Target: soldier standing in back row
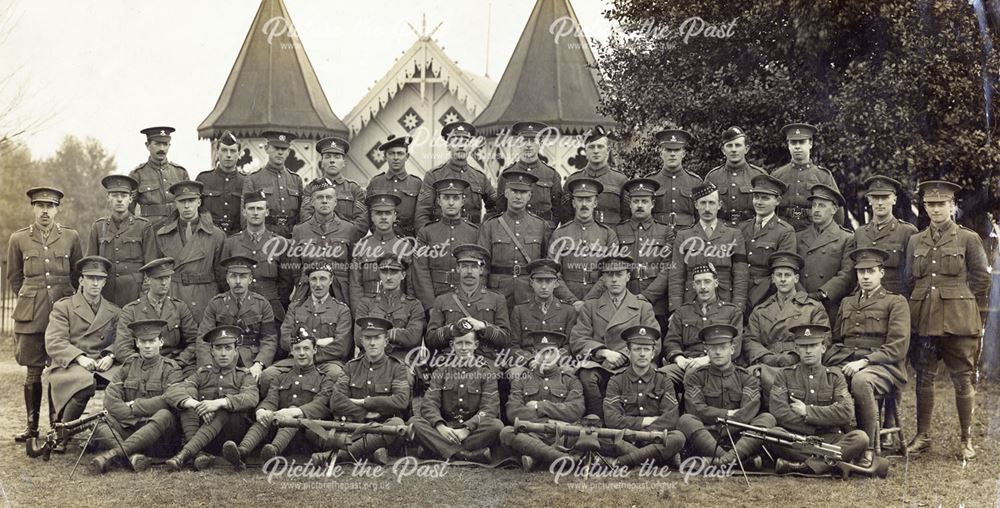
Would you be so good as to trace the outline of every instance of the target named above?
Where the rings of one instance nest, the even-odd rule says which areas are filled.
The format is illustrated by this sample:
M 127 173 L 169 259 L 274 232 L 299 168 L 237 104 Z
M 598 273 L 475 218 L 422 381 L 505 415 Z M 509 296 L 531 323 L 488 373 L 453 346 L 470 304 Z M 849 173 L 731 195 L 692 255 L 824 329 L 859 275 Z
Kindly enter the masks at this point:
M 142 276 L 138 269 L 156 257 L 155 231 L 147 218 L 133 216 L 128 209 L 139 183 L 130 177 L 122 175 L 108 175 L 101 180 L 107 194 L 107 199 L 111 209 L 111 215 L 97 220 L 92 227 L 87 249 L 88 255 L 96 255 L 104 257 L 111 261 L 111 270 L 103 292 L 105 298 L 120 307 L 138 298 L 142 284 Z
M 813 163 L 811 159 L 811 151 L 813 147 L 813 139 L 817 131 L 814 126 L 803 123 L 785 125 L 781 130 L 782 134 L 787 140 L 787 145 L 791 158 L 789 163 L 774 169 L 771 176 L 784 182 L 788 187 L 782 204 L 778 210 L 778 215 L 790 223 L 798 233 L 810 226 L 811 205 L 809 198 L 813 185 L 823 184 L 835 189 L 839 189 L 834 177 L 829 170 Z M 844 209 L 840 208 L 834 218 L 838 225 L 844 224 Z
M 571 197 L 574 211 L 574 219 L 559 227 L 553 234 L 549 247 L 549 257 L 562 264 L 562 277 L 554 295 L 563 301 L 572 302 L 577 311 L 583 306 L 583 302 L 599 280 L 600 274 L 597 268 L 597 261 L 606 256 L 617 253 L 618 239 L 614 229 L 597 221 L 595 217 L 600 195 L 603 190 L 602 183 L 588 178 L 578 178 L 566 184 Z
M 628 208 L 627 197 L 623 190 L 624 185 L 628 178 L 625 174 L 611 167 L 609 160 L 609 135 L 603 126 L 598 125 L 586 133 L 584 142 L 587 159 L 587 167 L 572 174 L 566 180 L 567 190 L 577 179 L 589 179 L 597 181 L 601 184 L 593 216 L 595 221 L 612 227 L 627 218 Z
M 23 432 L 15 436 L 15 441 L 22 442 L 38 436 L 38 424 L 42 393 L 42 372 L 48 360 L 46 353 L 44 335 L 53 303 L 74 293 L 71 274 L 83 254 L 78 233 L 55 222 L 63 192 L 57 189 L 41 187 L 27 190 L 34 212 L 34 223 L 13 233 L 10 238 L 7 257 L 7 279 L 17 298 L 13 312 L 15 360 L 27 368 L 24 384 L 24 397 L 27 414 L 27 426 Z
M 953 220 L 956 209 L 955 194 L 961 187 L 948 181 L 926 181 L 919 184 L 925 209 L 931 221 L 928 228 L 910 237 L 907 248 L 906 281 L 913 289 L 909 300 L 913 334 L 909 356 L 916 371 L 917 433 L 907 448 L 912 453 L 926 452 L 932 446 L 930 431 L 934 402 L 934 383 L 940 361 L 944 360 L 954 385 L 961 443 L 960 457 L 966 461 L 977 455 L 971 439 L 975 394 L 974 380 L 980 350 L 990 285 L 989 266 L 980 237 L 973 231 L 956 224 Z
M 270 131 L 262 134 L 267 140 L 268 163 L 265 167 L 245 178 L 242 193 L 244 194 L 263 190 L 267 198 L 269 213 L 267 220 L 268 229 L 283 237 L 289 238 L 294 226 L 301 222 L 299 216 L 303 190 L 303 184 L 300 177 L 286 168 L 285 163 L 289 153 L 290 143 L 296 138 L 287 132 Z
M 753 308 L 765 299 L 771 292 L 770 270 L 769 259 L 775 251 L 794 251 L 796 247 L 795 231 L 790 224 L 776 216 L 775 211 L 786 189 L 785 183 L 768 175 L 760 175 L 752 178 L 753 204 L 756 216 L 741 223 L 739 228 L 746 242 L 746 247 L 749 273 L 748 303 L 745 314 L 749 315 Z
M 434 185 L 441 218 L 427 225 L 417 233 L 417 246 L 428 251 L 413 257 L 413 275 L 412 286 L 425 309 L 429 309 L 434 303 L 436 297 L 455 290 L 459 284 L 459 276 L 456 262 L 451 252 L 455 246 L 476 243 L 479 235 L 479 226 L 464 219 L 461 215 L 469 185 L 465 180 L 450 178 L 439 180 Z
M 320 179 L 324 178 L 331 182 L 337 193 L 336 213 L 342 218 L 350 222 L 363 232 L 367 232 L 369 228 L 368 212 L 365 202 L 366 195 L 364 190 L 355 182 L 344 177 L 343 172 L 346 166 L 346 156 L 350 149 L 350 145 L 348 141 L 339 137 L 329 137 L 317 141 L 315 149 L 321 154 L 319 178 L 305 187 L 301 205 L 300 222 L 306 222 L 312 215 L 314 210 L 311 201 L 311 186 Z
M 379 173 L 370 179 L 366 195 L 383 194 L 393 194 L 400 198 L 401 202 L 397 209 L 396 232 L 401 237 L 413 237 L 417 234 L 414 222 L 418 197 L 422 184 L 422 178 L 407 173 L 405 166 L 410 155 L 409 147 L 413 140 L 411 136 L 400 136 L 390 135 L 385 142 L 381 143 L 378 148 L 384 155 L 388 168 L 385 172 Z
M 415 219 L 416 229 L 419 230 L 439 217 L 434 201 L 436 182 L 447 177 L 465 180 L 470 185 L 462 212 L 462 217 L 477 225 L 481 223 L 482 216 L 482 208 L 485 203 L 487 213 L 494 211 L 497 195 L 492 183 L 483 172 L 469 166 L 467 162 L 471 145 L 476 134 L 475 127 L 465 122 L 456 122 L 445 125 L 440 134 L 447 140 L 447 148 L 450 154 L 450 161 L 432 170 L 424 177 L 420 193 L 418 197 Z
M 698 220 L 692 197 L 693 188 L 702 183 L 703 179 L 692 171 L 682 167 L 686 145 L 692 138 L 688 132 L 677 129 L 669 129 L 655 133 L 656 138 L 659 143 L 660 155 L 663 165 L 659 171 L 646 177 L 657 182 L 659 186 L 654 196 L 653 215 L 654 219 L 669 226 L 674 231 L 691 226 Z
M 202 212 L 208 212 L 212 217 L 214 224 L 218 227 L 228 236 L 233 235 L 241 230 L 241 197 L 245 178 L 237 169 L 236 164 L 240 155 L 240 146 L 238 141 L 229 131 L 225 131 L 217 142 L 217 164 L 215 168 L 198 174 L 195 180 L 204 183 Z
M 525 209 L 545 220 L 550 230 L 555 229 L 559 221 L 559 214 L 564 204 L 562 178 L 556 169 L 542 161 L 539 156 L 540 144 L 545 141 L 551 127 L 541 122 L 518 122 L 513 125 L 510 132 L 520 149 L 519 159 L 513 164 L 502 171 L 498 184 L 498 193 L 497 210 L 501 212 L 506 211 L 507 205 L 504 189 L 505 182 L 503 176 L 509 171 L 522 171 L 532 175 L 537 179 L 532 185 L 530 199 Z
M 763 168 L 748 163 L 746 156 L 748 149 L 748 140 L 744 131 L 738 127 L 731 127 L 724 132 L 721 147 L 722 152 L 726 158 L 726 162 L 722 165 L 712 169 L 705 177 L 705 181 L 713 183 L 718 189 L 720 196 L 719 200 L 721 209 L 717 215 L 720 221 L 731 227 L 737 227 L 740 222 L 753 218 L 755 215 L 752 203 L 752 178 L 756 176 L 766 174 Z
M 833 188 L 820 184 L 813 187 L 809 199 L 813 203 L 811 212 L 813 224 L 796 235 L 797 239 L 797 252 L 805 259 L 804 267 L 800 273 L 801 283 L 811 298 L 823 303 L 829 317 L 835 320 L 840 300 L 850 292 L 854 282 L 851 272 L 851 261 L 847 254 L 852 237 L 850 232 L 834 222 L 835 211 L 845 205 L 844 198 Z
M 148 138 L 145 144 L 150 155 L 147 161 L 139 165 L 128 174 L 138 182 L 138 194 L 129 209 L 134 212 L 136 203 L 140 206 L 140 215 L 148 219 L 156 229 L 174 210 L 173 202 L 174 197 L 169 189 L 178 182 L 189 180 L 188 170 L 166 159 L 170 146 L 171 135 L 176 129 L 164 126 L 147 128 L 139 131 Z
M 864 181 L 866 198 L 872 208 L 873 214 L 870 221 L 854 231 L 853 248 L 877 248 L 887 252 L 889 257 L 882 266 L 886 273 L 881 283 L 887 290 L 905 297 L 909 295 L 910 288 L 906 287 L 902 269 L 906 261 L 908 239 L 918 231 L 914 225 L 898 219 L 893 214 L 893 207 L 896 203 L 898 194 L 903 191 L 899 181 L 880 175 L 876 175 Z

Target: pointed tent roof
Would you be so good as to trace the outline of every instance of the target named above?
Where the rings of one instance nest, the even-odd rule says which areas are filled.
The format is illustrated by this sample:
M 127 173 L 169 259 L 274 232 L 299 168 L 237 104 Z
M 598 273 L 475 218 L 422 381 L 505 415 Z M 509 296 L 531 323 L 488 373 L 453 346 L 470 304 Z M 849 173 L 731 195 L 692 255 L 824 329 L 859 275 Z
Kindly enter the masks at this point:
M 440 46 L 428 36 L 419 36 L 416 42 L 398 58 L 382 78 L 371 87 L 364 97 L 344 118 L 352 135 L 358 132 L 387 105 L 406 83 L 421 79 L 421 67 L 425 65 L 424 76 L 428 81 L 439 82 L 448 88 L 468 109 L 474 115 L 479 113 L 480 104 L 486 104 L 498 84 L 486 78 L 481 77 L 459 68 L 455 61 L 448 57 Z
M 216 139 L 226 128 L 243 137 L 259 137 L 263 131 L 274 129 L 287 130 L 301 137 L 316 138 L 332 135 L 347 136 L 347 127 L 333 112 L 293 25 L 282 0 L 262 0 L 257 13 L 214 109 L 198 127 L 199 138 Z
M 580 132 L 599 124 L 610 125 L 617 124 L 613 120 L 598 113 L 596 109 L 600 100 L 598 84 L 600 77 L 592 51 L 568 0 L 537 0 L 537 1 L 490 103 L 474 122 L 482 135 L 490 136 L 508 128 L 518 121 L 530 120 L 544 122 L 569 133 Z M 570 26 L 574 33 L 557 39 L 551 31 L 557 20 Z

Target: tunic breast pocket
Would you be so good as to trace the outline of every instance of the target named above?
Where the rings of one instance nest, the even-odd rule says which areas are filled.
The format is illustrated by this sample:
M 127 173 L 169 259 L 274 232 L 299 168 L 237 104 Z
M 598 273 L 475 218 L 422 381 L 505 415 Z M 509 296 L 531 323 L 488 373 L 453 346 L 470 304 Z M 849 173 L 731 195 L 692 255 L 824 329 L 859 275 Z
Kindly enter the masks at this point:
M 930 249 L 926 247 L 920 247 L 915 249 L 912 255 L 913 259 L 912 263 L 913 267 L 912 269 L 914 277 L 922 277 L 929 273 L 928 269 L 929 261 L 929 255 Z
M 474 305 L 475 317 L 480 320 L 489 323 L 495 323 L 496 306 L 486 303 L 478 303 Z
M 50 266 L 52 266 L 57 273 L 65 274 L 69 274 L 71 269 L 69 259 L 69 252 L 64 250 L 53 250 Z
M 898 268 L 902 263 L 902 257 L 904 250 L 904 246 L 897 243 L 892 243 L 881 247 L 889 253 L 889 257 L 884 265 L 887 268 Z
M 141 260 L 142 256 L 141 240 L 139 237 L 131 236 L 122 236 L 120 239 L 120 248 L 119 257 L 120 259 L 137 260 Z
M 964 249 L 956 248 L 943 248 L 939 250 L 941 251 L 940 262 L 941 266 L 939 269 L 941 273 L 948 275 L 957 275 L 962 273 L 965 269 L 965 253 Z
M 867 333 L 886 334 L 888 330 L 888 319 L 884 312 L 874 311 L 866 311 L 863 313 L 864 323 L 864 332 Z
M 41 257 L 41 250 L 31 249 L 23 251 L 23 271 L 25 276 L 43 275 L 46 271 L 44 258 Z
M 553 182 L 548 180 L 540 180 L 535 183 L 536 186 L 531 197 L 534 202 L 539 204 L 542 210 L 546 210 L 551 207 L 551 197 Z

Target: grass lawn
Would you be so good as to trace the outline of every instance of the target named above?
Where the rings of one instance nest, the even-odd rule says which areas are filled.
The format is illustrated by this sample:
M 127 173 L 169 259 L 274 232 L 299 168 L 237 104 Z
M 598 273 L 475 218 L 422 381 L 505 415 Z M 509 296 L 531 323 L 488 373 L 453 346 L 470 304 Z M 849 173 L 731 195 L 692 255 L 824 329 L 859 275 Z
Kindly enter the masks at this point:
M 170 474 L 159 468 L 139 475 L 118 469 L 101 477 L 91 476 L 84 466 L 88 455 L 72 480 L 68 476 L 80 447 L 70 447 L 71 454 L 54 456 L 50 462 L 26 458 L 22 446 L 16 445 L 10 437 L 23 428 L 22 369 L 13 362 L 9 338 L 0 340 L 0 506 L 99 506 L 112 505 L 149 506 L 161 504 L 207 506 L 227 505 L 238 506 L 269 504 L 287 500 L 306 506 L 346 503 L 355 506 L 583 506 L 662 506 L 685 505 L 708 506 L 873 506 L 997 506 L 1000 489 L 1000 384 L 980 385 L 974 429 L 979 456 L 964 469 L 954 457 L 958 444 L 953 392 L 946 376 L 940 386 L 935 425 L 939 440 L 931 454 L 907 462 L 901 458 L 893 459 L 889 478 L 881 480 L 857 478 L 849 480 L 782 477 L 751 477 L 749 488 L 739 474 L 729 478 L 693 477 L 687 482 L 682 474 L 675 471 L 666 476 L 640 478 L 636 470 L 628 478 L 580 479 L 564 476 L 557 485 L 548 471 L 527 473 L 514 469 L 488 470 L 448 466 L 437 478 L 410 474 L 397 481 L 392 468 L 386 468 L 382 477 L 353 477 L 347 468 L 341 478 L 269 478 L 258 467 L 236 474 L 229 466 L 218 466 L 211 471 Z M 905 394 L 903 416 L 909 438 L 915 429 L 912 385 Z

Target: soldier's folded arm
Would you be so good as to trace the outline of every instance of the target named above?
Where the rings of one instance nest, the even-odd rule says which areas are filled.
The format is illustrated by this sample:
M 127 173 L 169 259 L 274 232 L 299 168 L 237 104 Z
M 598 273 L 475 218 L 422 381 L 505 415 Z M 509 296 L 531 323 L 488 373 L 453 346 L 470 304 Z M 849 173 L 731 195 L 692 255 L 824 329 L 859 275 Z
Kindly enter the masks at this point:
M 622 395 L 622 388 L 620 384 L 621 377 L 616 376 L 611 378 L 607 386 L 606 394 L 603 403 L 606 425 L 611 428 L 624 429 L 642 430 L 643 417 L 633 416 L 626 416 Z
M 566 422 L 575 422 L 581 419 L 584 415 L 585 407 L 583 396 L 582 383 L 574 376 L 568 376 L 570 380 L 569 391 L 564 402 L 548 401 L 538 401 L 537 415 L 544 418 L 551 418 Z
M 594 333 L 593 328 L 591 314 L 586 306 L 577 314 L 577 321 L 571 330 L 570 335 L 569 342 L 571 353 L 578 356 L 591 357 L 606 346 L 603 343 L 592 338 Z
M 262 307 L 262 317 L 260 329 L 260 337 L 258 353 L 253 362 L 260 362 L 264 367 L 268 367 L 273 363 L 277 350 L 278 345 L 277 332 L 277 324 L 274 319 L 273 310 L 269 302 L 264 299 Z
M 227 400 L 228 408 L 231 412 L 238 412 L 251 410 L 255 408 L 259 401 L 259 392 L 256 379 L 250 375 L 245 375 L 242 380 L 239 392 L 223 397 Z
M 806 421 L 805 417 L 794 412 L 790 407 L 790 393 L 787 388 L 785 377 L 786 371 L 781 371 L 776 376 L 774 385 L 771 391 L 769 403 L 769 409 L 771 413 L 777 421 L 777 425 L 790 431 L 810 435 L 814 434 L 816 427 Z
M 541 415 L 540 412 L 541 402 L 539 402 L 539 409 L 532 408 L 526 405 L 524 398 L 524 385 L 523 376 L 516 376 L 511 381 L 510 393 L 506 405 L 506 412 L 508 419 L 512 422 L 516 419 L 532 421 L 537 421 Z
M 718 408 L 708 405 L 704 397 L 702 390 L 705 374 L 703 369 L 690 369 L 685 373 L 683 382 L 684 388 L 684 400 L 686 413 L 694 415 L 707 425 L 715 424 L 718 417 L 728 417 L 728 411 L 724 409 Z
M 395 363 L 391 386 L 391 395 L 375 396 L 368 397 L 364 399 L 363 407 L 368 410 L 377 412 L 384 415 L 395 414 L 401 413 L 407 408 L 410 398 L 411 389 L 404 366 L 400 363 Z M 388 358 L 387 361 L 395 361 Z
M 834 402 L 830 405 L 823 406 L 807 404 L 805 420 L 808 424 L 819 426 L 842 426 L 850 424 L 854 413 L 854 402 L 845 379 L 837 370 L 834 385 Z
M 330 412 L 334 418 L 345 417 L 352 421 L 363 421 L 367 412 L 365 408 L 351 401 L 348 395 L 349 391 L 350 375 L 346 372 L 339 378 L 329 401 L 329 406 Z
M 123 420 L 133 417 L 132 408 L 123 400 L 124 396 L 124 387 L 123 385 L 126 369 L 122 368 L 115 376 L 112 382 L 105 388 L 104 401 L 104 409 L 114 418 L 118 420 Z
M 741 395 L 741 405 L 733 415 L 728 418 L 739 422 L 748 424 L 759 414 L 761 402 L 759 378 L 746 372 Z
M 444 379 L 444 375 L 447 371 L 447 368 L 443 368 L 435 370 L 431 377 L 430 386 L 425 393 L 424 401 L 420 406 L 420 416 L 429 422 L 432 427 L 436 427 L 440 424 L 446 423 L 441 413 Z
M 465 426 L 470 432 L 474 432 L 486 418 L 500 418 L 500 393 L 497 387 L 497 379 L 492 377 L 483 381 L 481 390 L 482 396 L 479 400 L 479 409 L 473 417 L 465 421 Z M 482 372 L 487 369 L 481 369 Z
M 417 300 L 410 300 L 415 304 L 410 306 L 405 328 L 393 328 L 396 330 L 392 342 L 395 347 L 405 349 L 411 349 L 420 345 L 423 334 L 425 322 L 423 308 Z

